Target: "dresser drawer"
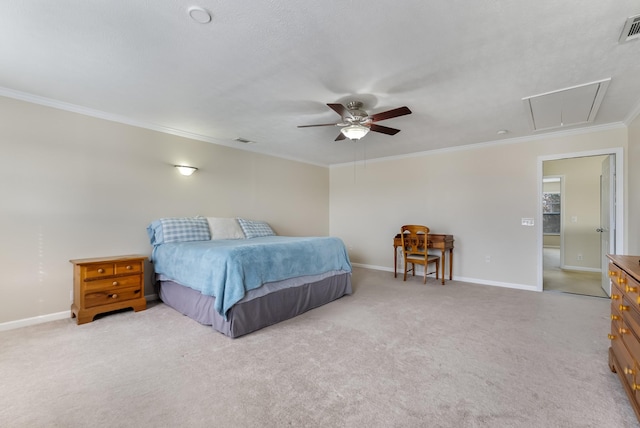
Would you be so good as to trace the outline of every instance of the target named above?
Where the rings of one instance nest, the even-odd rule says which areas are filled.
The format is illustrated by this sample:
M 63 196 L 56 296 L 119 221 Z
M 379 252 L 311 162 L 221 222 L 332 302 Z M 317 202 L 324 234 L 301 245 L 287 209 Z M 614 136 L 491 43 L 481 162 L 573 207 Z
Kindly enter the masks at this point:
M 103 290 L 108 291 L 110 290 L 115 291 L 120 288 L 138 286 L 142 284 L 142 275 L 136 275 L 117 277 L 106 279 L 101 279 L 90 281 L 86 281 L 84 288 L 85 292 L 101 291 Z
M 139 298 L 141 297 L 141 287 L 137 287 L 135 288 L 130 288 L 114 290 L 96 291 L 98 292 L 87 293 L 84 297 L 84 305 L 86 308 L 90 308 Z
M 635 362 L 626 346 L 623 340 L 615 339 L 611 341 L 614 352 L 618 361 L 621 366 L 621 369 L 627 381 L 630 386 L 634 385 L 636 381 L 637 369 Z M 624 337 L 625 333 L 618 335 L 619 339 Z M 616 334 L 615 331 L 611 333 Z

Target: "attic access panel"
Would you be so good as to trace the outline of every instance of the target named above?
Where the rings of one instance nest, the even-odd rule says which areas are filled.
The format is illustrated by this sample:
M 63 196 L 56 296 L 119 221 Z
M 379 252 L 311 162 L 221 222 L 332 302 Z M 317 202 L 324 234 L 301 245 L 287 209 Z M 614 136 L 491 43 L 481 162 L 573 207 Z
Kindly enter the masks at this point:
M 536 131 L 558 128 L 592 122 L 595 118 L 598 110 L 611 79 L 609 78 L 604 80 L 523 98 L 530 125 Z

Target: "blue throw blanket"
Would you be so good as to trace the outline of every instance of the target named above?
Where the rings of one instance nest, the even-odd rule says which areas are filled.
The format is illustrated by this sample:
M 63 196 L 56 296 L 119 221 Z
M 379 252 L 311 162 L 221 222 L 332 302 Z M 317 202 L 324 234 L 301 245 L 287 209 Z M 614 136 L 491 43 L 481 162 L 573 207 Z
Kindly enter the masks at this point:
M 215 310 L 226 318 L 227 311 L 245 295 L 246 291 L 257 288 L 266 283 L 302 276 L 319 274 L 334 270 L 347 272 L 351 272 L 351 264 L 344 244 L 339 238 L 329 237 L 296 237 L 269 236 L 250 239 L 197 241 L 168 243 L 154 247 L 152 259 L 156 273 L 164 275 L 181 284 L 199 291 L 203 294 L 215 297 Z

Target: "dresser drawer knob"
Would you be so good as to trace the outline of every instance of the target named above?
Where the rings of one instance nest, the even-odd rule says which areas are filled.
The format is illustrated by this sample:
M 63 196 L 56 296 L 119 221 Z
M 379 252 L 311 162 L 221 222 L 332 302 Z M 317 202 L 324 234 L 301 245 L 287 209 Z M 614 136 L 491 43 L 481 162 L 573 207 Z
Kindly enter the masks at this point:
M 626 375 L 634 375 L 635 373 L 635 371 L 631 368 L 625 367 L 623 370 Z
M 612 294 L 611 297 L 612 300 L 615 300 L 620 299 L 620 296 L 615 294 Z
M 103 268 L 99 268 L 97 271 L 97 272 L 102 274 L 103 273 L 105 272 Z
M 622 334 L 626 334 L 629 333 L 629 330 L 624 328 L 619 328 L 619 332 L 622 336 Z
M 626 278 L 621 277 L 617 279 L 617 283 L 621 285 L 624 284 L 626 284 L 627 280 Z
M 608 273 L 609 276 L 612 277 L 617 276 L 617 272 L 615 271 L 613 271 L 609 270 Z
M 112 285 L 115 286 L 119 285 L 118 281 L 113 281 Z
M 629 310 L 629 306 L 625 305 L 619 305 L 619 310 L 622 311 L 627 311 Z
M 131 270 L 134 268 L 130 265 L 127 265 L 126 268 L 126 270 Z
M 611 320 L 619 320 L 620 318 L 619 316 L 615 314 L 611 314 Z
M 112 299 L 115 299 L 119 296 L 117 294 L 113 294 L 110 296 Z
M 632 390 L 636 391 L 639 390 L 640 390 L 640 385 L 639 385 L 635 383 L 634 382 L 631 386 Z
M 612 334 L 608 334 L 608 338 L 609 340 L 613 340 L 616 339 L 616 336 Z
M 627 293 L 634 292 L 634 293 L 637 292 L 637 287 L 632 287 L 628 285 L 626 285 L 625 288 L 625 290 Z

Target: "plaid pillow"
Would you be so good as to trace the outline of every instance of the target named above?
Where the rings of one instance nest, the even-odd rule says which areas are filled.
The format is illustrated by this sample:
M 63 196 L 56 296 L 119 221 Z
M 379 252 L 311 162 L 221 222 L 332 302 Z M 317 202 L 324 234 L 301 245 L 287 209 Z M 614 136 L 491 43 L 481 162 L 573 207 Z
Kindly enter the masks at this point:
M 194 217 L 192 218 L 185 217 L 181 218 L 163 218 L 159 220 L 162 226 L 163 237 L 162 241 L 165 243 L 176 242 L 197 241 L 210 240 L 210 233 L 208 223 L 206 217 Z
M 243 231 L 245 236 L 247 239 L 265 236 L 274 236 L 276 235 L 269 225 L 265 222 L 261 221 L 255 221 L 237 218 L 239 224 Z

